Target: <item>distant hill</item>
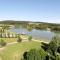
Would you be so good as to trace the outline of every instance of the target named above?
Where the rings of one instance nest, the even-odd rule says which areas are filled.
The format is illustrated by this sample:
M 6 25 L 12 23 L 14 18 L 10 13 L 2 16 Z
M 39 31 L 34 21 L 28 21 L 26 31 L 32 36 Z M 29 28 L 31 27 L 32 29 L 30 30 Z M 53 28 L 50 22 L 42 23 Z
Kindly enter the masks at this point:
M 24 24 L 33 23 L 37 23 L 38 25 L 38 23 L 42 24 L 46 24 L 55 25 L 60 25 L 60 24 L 52 23 L 43 22 L 39 22 L 27 21 L 18 21 L 10 20 L 6 20 L 4 21 L 0 21 L 0 24 Z
M 0 21 L 0 24 L 17 24 L 24 23 L 25 24 L 31 22 L 29 21 L 16 21 L 10 20 L 6 20 L 4 21 Z

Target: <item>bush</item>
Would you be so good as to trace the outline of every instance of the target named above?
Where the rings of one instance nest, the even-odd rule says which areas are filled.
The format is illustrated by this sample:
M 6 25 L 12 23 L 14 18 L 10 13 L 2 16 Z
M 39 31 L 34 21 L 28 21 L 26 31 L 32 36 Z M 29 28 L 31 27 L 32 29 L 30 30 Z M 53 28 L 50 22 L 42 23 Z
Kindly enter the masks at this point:
M 58 45 L 59 47 L 60 40 L 58 36 L 55 36 L 49 44 L 49 50 L 51 50 L 53 54 L 54 56 L 56 51 L 57 54 Z
M 22 40 L 22 39 L 19 35 L 18 38 L 17 42 L 21 42 Z
M 24 53 L 23 55 L 23 59 L 26 60 L 44 60 L 47 54 L 45 52 L 42 48 L 38 50 L 36 49 L 32 49 L 29 51 Z
M 29 42 L 30 41 L 32 40 L 32 36 L 30 35 L 28 38 Z
M 46 51 L 47 51 L 49 46 L 49 44 L 42 42 L 40 43 L 42 44 L 41 47 Z
M 57 50 L 58 53 L 60 53 L 60 45 Z
M 0 44 L 1 46 L 5 46 L 6 44 L 6 42 L 5 41 L 1 39 Z

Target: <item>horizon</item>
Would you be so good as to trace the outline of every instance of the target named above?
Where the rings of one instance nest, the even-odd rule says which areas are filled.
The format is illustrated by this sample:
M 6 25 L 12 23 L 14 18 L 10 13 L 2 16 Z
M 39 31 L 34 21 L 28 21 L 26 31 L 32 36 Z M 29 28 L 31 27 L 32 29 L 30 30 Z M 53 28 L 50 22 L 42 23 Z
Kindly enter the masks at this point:
M 10 20 L 14 20 L 17 21 L 15 20 L 20 21 L 29 21 L 42 22 L 52 23 L 56 23 L 60 24 L 60 1 L 58 0 L 52 0 L 54 1 L 50 0 L 8 0 L 10 1 L 6 0 L 2 0 L 1 2 L 0 0 L 0 21 Z
M 47 23 L 56 24 L 60 24 L 60 23 L 59 23 L 47 22 L 36 21 L 26 20 L 0 20 L 0 22 L 3 21 L 19 21 L 23 22 L 21 21 L 26 22 L 34 22 L 43 23 Z

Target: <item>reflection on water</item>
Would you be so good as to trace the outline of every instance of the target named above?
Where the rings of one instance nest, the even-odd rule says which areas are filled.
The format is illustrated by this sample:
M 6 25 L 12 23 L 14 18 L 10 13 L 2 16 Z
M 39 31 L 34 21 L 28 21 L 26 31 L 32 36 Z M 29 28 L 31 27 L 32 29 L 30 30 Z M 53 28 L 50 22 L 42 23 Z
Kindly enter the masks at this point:
M 32 35 L 33 38 L 38 39 L 44 39 L 51 40 L 52 38 L 56 33 L 54 32 L 42 30 L 33 29 L 32 31 L 29 31 L 25 28 L 13 28 L 11 29 L 10 30 L 10 31 L 15 32 L 18 34 L 21 34 Z

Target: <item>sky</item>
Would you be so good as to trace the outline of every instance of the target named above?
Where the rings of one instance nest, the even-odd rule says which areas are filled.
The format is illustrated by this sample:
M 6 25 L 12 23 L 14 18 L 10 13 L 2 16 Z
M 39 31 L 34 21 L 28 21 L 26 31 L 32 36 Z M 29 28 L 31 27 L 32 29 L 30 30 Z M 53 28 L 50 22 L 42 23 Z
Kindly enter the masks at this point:
M 60 0 L 0 0 L 0 21 L 3 20 L 13 20 L 26 21 L 34 21 L 43 22 L 56 23 L 60 23 Z

